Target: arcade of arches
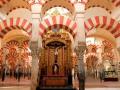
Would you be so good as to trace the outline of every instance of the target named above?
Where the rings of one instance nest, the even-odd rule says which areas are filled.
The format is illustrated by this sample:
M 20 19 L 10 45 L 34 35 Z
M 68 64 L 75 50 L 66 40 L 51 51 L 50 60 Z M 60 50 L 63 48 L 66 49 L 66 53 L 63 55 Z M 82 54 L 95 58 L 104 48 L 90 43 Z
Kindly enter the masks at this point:
M 0 82 L 4 82 L 10 78 L 16 78 L 16 82 L 20 82 L 28 79 L 27 82 L 31 82 L 31 90 L 42 89 L 46 90 L 46 88 L 55 88 L 57 87 L 74 89 L 75 88 L 79 88 L 79 90 L 84 90 L 85 86 L 85 78 L 101 79 L 105 81 L 119 81 L 120 75 L 120 0 L 0 0 L 0 78 Z M 74 84 L 75 81 L 78 85 Z

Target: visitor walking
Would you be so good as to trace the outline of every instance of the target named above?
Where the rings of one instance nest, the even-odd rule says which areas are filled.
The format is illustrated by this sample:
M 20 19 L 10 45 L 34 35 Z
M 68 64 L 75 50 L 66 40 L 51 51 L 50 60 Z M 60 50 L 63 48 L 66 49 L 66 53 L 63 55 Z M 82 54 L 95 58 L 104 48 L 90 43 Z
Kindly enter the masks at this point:
M 99 72 L 100 81 L 101 83 L 104 79 L 104 72 L 102 71 L 103 72 Z
M 18 82 L 20 82 L 21 72 L 20 65 L 18 65 L 16 69 L 16 75 Z
M 5 66 L 3 66 L 2 71 L 2 81 L 4 81 L 5 80 L 6 70 Z

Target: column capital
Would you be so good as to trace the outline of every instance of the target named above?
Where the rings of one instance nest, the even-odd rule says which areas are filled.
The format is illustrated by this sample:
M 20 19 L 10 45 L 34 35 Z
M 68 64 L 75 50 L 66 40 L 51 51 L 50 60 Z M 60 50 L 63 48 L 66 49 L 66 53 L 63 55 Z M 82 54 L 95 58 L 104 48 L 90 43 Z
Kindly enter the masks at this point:
M 86 48 L 86 42 L 78 42 L 78 46 L 85 46 Z
M 30 43 L 30 47 L 32 56 L 35 55 L 37 55 L 39 51 L 38 45 L 38 41 L 31 41 Z
M 117 49 L 120 55 L 120 47 L 118 48 Z
M 76 51 L 77 56 L 82 55 L 83 55 L 86 48 L 86 42 L 78 42 L 78 44 L 75 48 L 75 53 Z

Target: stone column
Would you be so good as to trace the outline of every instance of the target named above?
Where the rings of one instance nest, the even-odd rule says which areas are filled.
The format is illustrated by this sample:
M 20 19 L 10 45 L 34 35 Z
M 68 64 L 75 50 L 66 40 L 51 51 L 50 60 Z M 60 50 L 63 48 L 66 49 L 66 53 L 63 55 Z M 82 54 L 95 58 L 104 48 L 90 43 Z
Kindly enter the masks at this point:
M 113 52 L 115 60 L 114 60 L 116 64 L 119 62 L 120 62 L 120 56 L 118 51 L 117 48 L 114 48 L 112 52 Z
M 74 45 L 76 53 L 78 57 L 78 68 L 77 73 L 79 81 L 79 90 L 85 90 L 85 74 L 84 63 L 83 59 L 84 61 L 84 56 L 83 58 L 85 47 L 86 49 L 86 43 L 85 45 L 86 39 L 85 35 L 84 20 L 85 6 L 85 4 L 81 2 L 78 1 L 75 5 L 75 12 L 76 10 L 75 20 L 77 24 L 77 34 L 75 40 L 75 45 L 74 43 L 75 47 Z M 80 8 L 82 9 L 79 9 Z
M 2 47 L 2 39 L 0 37 L 0 50 Z
M 117 56 L 118 61 L 117 59 L 118 63 L 117 68 L 118 76 L 120 79 L 120 47 L 116 49 L 116 51 L 118 58 Z
M 6 50 L 6 43 L 2 43 L 3 53 L 3 59 L 2 57 L 3 61 L 3 65 L 7 66 L 6 65 L 6 53 L 7 55 Z
M 32 72 L 31 79 L 31 90 L 36 90 L 36 88 L 38 84 L 37 80 L 38 78 L 38 67 L 39 69 L 38 64 L 39 58 L 38 57 L 38 53 L 39 51 L 38 46 L 38 42 L 36 41 L 31 41 L 30 46 L 32 58 L 32 65 L 31 74 Z
M 74 46 L 75 48 L 78 43 L 79 42 L 85 42 L 86 40 L 85 32 L 84 21 L 84 17 L 85 9 L 84 11 L 85 5 L 82 3 L 79 2 L 75 4 L 75 11 L 76 9 L 75 15 L 76 13 L 75 17 L 75 21 L 77 24 L 77 33 L 75 39 L 75 40 Z M 81 9 L 79 9 L 80 7 Z M 82 5 L 82 8 L 81 7 Z
M 78 58 L 78 69 L 77 73 L 79 82 L 79 90 L 85 90 L 85 74 L 84 61 L 83 62 L 84 58 L 84 52 L 86 48 L 86 43 L 84 42 L 78 42 L 78 46 L 76 46 L 75 50 L 77 54 Z
M 41 10 L 42 4 L 41 6 L 39 1 L 41 0 L 31 0 L 30 4 L 31 3 L 32 18 L 32 34 L 30 46 L 31 50 L 32 58 L 32 67 L 31 72 L 32 70 L 31 83 L 31 90 L 36 90 L 36 88 L 38 85 L 38 81 L 37 81 L 39 77 L 38 78 L 39 64 L 38 66 L 39 62 L 38 63 L 39 59 L 39 57 L 38 53 L 39 55 L 39 50 L 41 46 L 42 40 L 42 39 L 39 34 L 39 25 L 41 21 Z

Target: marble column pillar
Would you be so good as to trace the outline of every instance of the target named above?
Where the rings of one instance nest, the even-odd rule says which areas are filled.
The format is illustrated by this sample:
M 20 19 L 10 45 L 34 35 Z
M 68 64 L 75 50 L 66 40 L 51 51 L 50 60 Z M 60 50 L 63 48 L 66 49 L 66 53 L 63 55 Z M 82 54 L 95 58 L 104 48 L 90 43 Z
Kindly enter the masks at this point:
M 78 42 L 78 46 L 76 46 L 75 50 L 77 54 L 78 58 L 78 68 L 77 72 L 79 83 L 79 90 L 85 90 L 85 74 L 84 61 L 83 62 L 84 58 L 84 52 L 86 48 L 86 46 L 85 42 Z
M 38 80 L 37 82 L 38 76 L 38 70 L 39 66 L 38 65 L 39 60 L 38 55 L 39 57 L 38 52 L 39 52 L 38 43 L 37 41 L 31 41 L 30 46 L 32 58 L 32 62 L 31 75 L 31 90 L 36 90 L 36 88 L 38 85 Z
M 41 19 L 41 11 L 42 5 L 40 3 L 41 0 L 32 0 L 30 1 L 31 5 L 32 17 L 32 34 L 30 46 L 31 50 L 32 58 L 32 68 L 31 72 L 32 70 L 31 83 L 31 90 L 36 90 L 36 88 L 38 85 L 38 81 L 37 81 L 39 77 L 38 78 L 39 64 L 38 66 L 39 62 L 39 54 L 38 56 L 40 48 L 42 43 L 42 39 L 39 34 L 39 25 L 41 21 L 42 17 Z
M 116 65 L 119 61 L 120 63 L 119 59 L 120 61 L 120 56 L 118 51 L 117 48 L 114 48 L 113 51 L 114 56 L 115 60 L 114 59 L 115 63 Z
M 2 63 L 5 67 L 6 65 L 6 53 L 7 55 L 6 48 L 6 44 L 5 42 L 2 46 L 3 50 L 3 56 L 2 60 L 3 58 L 3 63 Z

